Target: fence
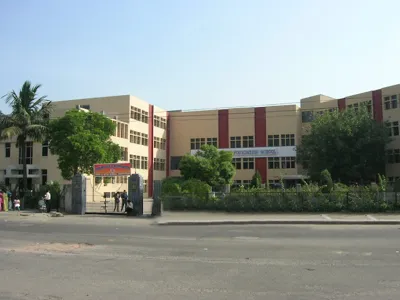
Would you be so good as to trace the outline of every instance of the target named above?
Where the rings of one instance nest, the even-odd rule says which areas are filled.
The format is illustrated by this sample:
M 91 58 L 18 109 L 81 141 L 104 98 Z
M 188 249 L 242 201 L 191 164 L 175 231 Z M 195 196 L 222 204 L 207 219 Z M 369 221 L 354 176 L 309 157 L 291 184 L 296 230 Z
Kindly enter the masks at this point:
M 347 192 L 337 192 L 325 194 L 320 192 L 242 192 L 218 195 L 208 194 L 198 195 L 192 194 L 170 195 L 163 195 L 162 198 L 164 210 L 179 211 L 187 210 L 188 211 L 201 210 L 235 212 L 338 212 L 342 211 L 355 212 L 380 212 L 395 211 L 399 209 L 398 201 L 399 193 L 391 192 L 363 191 L 351 191 Z

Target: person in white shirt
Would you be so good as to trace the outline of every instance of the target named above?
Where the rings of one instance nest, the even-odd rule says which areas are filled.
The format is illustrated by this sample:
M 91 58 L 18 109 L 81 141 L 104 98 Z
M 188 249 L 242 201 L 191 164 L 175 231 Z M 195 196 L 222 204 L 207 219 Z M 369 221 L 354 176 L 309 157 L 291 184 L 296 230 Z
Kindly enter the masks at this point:
M 45 194 L 44 199 L 46 204 L 47 212 L 49 213 L 51 209 L 50 205 L 51 201 L 51 195 L 49 191 L 48 190 Z

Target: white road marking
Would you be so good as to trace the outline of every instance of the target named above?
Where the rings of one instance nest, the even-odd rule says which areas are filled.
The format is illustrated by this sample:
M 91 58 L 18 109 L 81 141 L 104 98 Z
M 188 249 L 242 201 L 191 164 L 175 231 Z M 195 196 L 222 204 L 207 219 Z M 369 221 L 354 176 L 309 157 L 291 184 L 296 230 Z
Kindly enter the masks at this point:
M 361 256 L 371 256 L 372 254 L 372 252 L 365 252 L 361 254 L 363 255 Z
M 234 237 L 234 239 L 243 240 L 257 240 L 261 238 L 258 237 L 244 236 L 240 236 L 238 237 Z
M 367 218 L 372 221 L 378 221 L 376 218 L 370 215 L 366 215 Z
M 322 214 L 321 216 L 326 220 L 332 221 L 331 220 L 333 219 L 328 216 L 329 215 Z

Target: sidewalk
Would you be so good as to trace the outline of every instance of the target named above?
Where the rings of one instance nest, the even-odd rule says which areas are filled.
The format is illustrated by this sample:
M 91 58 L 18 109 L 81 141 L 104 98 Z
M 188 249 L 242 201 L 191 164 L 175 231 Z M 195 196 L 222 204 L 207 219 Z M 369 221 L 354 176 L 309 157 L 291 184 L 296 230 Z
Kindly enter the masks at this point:
M 296 214 L 260 214 L 220 213 L 198 212 L 164 212 L 162 216 L 158 218 L 155 224 L 160 226 L 177 225 L 225 225 L 276 224 L 315 224 L 326 225 L 330 224 L 351 225 L 395 225 L 400 224 L 400 214 L 347 214 L 341 213 L 319 214 L 308 214 L 304 213 Z

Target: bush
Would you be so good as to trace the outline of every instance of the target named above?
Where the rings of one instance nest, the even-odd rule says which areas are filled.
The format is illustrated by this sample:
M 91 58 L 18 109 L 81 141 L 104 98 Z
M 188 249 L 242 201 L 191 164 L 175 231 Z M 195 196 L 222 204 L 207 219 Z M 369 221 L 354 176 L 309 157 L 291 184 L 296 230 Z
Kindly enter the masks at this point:
M 368 187 L 347 186 L 340 184 L 332 184 L 332 188 L 330 193 L 325 193 L 324 188 L 315 184 L 309 184 L 305 183 L 302 187 L 302 191 L 298 192 L 294 188 L 283 190 L 271 190 L 260 188 L 255 188 L 245 189 L 241 187 L 227 195 L 222 195 L 219 197 L 210 196 L 209 190 L 200 182 L 191 181 L 181 185 L 187 187 L 174 195 L 164 194 L 163 198 L 165 210 L 207 210 L 233 212 L 338 212 L 342 211 L 357 212 L 382 212 L 396 209 L 396 194 L 389 192 L 383 192 L 379 189 Z

